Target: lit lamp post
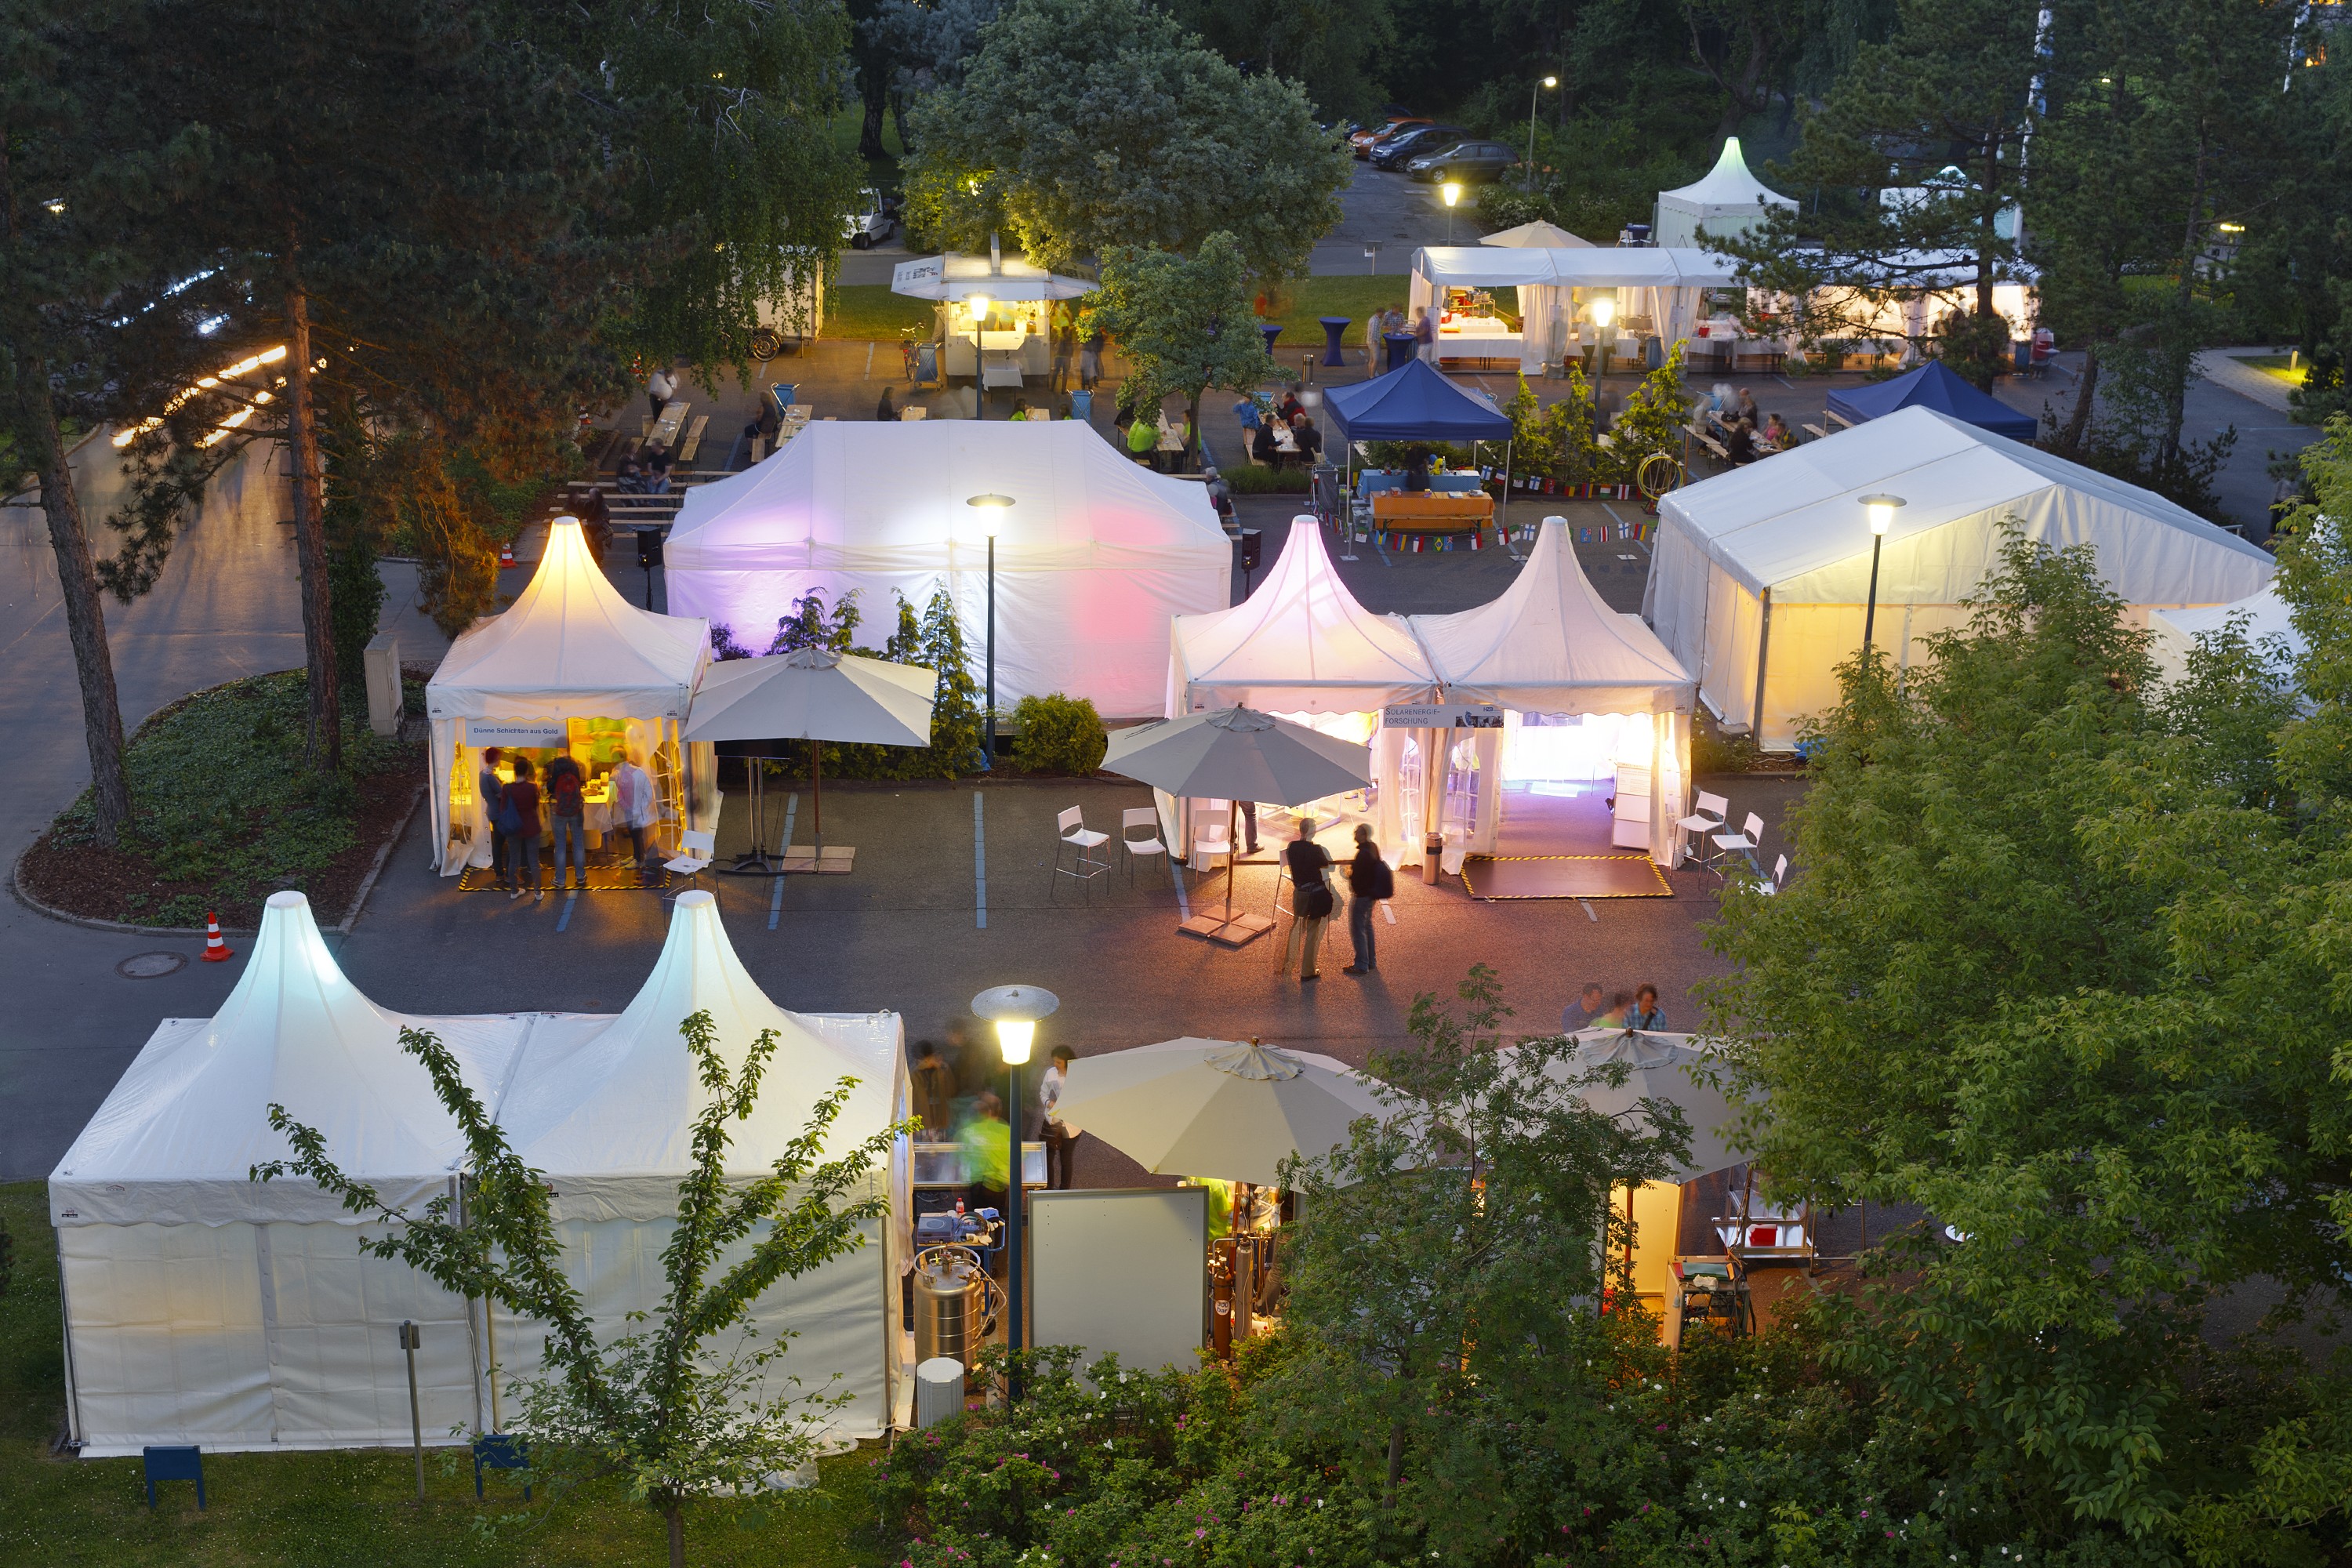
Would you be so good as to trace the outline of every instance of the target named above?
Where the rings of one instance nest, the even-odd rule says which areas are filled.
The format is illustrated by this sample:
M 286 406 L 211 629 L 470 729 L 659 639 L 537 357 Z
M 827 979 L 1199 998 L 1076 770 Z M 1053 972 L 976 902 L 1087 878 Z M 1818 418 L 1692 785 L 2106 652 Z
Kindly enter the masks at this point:
M 1463 185 L 1457 181 L 1446 181 L 1442 186 L 1443 198 L 1448 212 L 1448 242 L 1450 247 L 1454 239 L 1454 211 L 1463 193 Z
M 1528 163 L 1525 182 L 1528 189 L 1532 190 L 1535 175 L 1535 140 L 1538 98 L 1540 90 L 1555 89 L 1559 83 L 1556 76 L 1547 75 L 1541 79 L 1539 88 L 1531 88 Z
M 1883 541 L 1890 527 L 1895 511 L 1907 503 L 1903 498 L 1885 493 L 1862 497 L 1873 538 L 1873 554 L 1863 647 L 1866 656 L 1873 645 L 1876 593 Z
M 1026 1115 L 1022 1089 L 1023 1068 L 1030 1058 L 1037 1023 L 1058 1009 L 1058 998 L 1041 988 L 1015 984 L 991 988 L 972 998 L 972 1014 L 995 1025 L 1001 1055 L 1009 1071 L 1008 1136 L 1011 1158 L 1007 1189 L 1007 1351 L 1015 1354 L 1022 1349 L 1024 1300 L 1022 1259 L 1023 1161 L 1022 1128 Z M 1007 1403 L 1019 1400 L 1020 1385 L 1017 1374 L 1008 1369 Z
M 987 540 L 987 600 L 985 646 L 985 761 L 992 772 L 996 732 L 996 707 L 994 689 L 995 616 L 996 592 L 995 542 L 1003 512 L 1014 503 L 1011 498 L 992 493 L 969 498 L 968 505 L 979 510 Z
M 975 354 L 975 418 L 984 418 L 984 323 L 993 302 L 984 293 L 968 297 L 967 304 L 973 325 Z
M 1610 349 L 1610 329 L 1613 321 L 1616 304 L 1613 293 L 1603 293 L 1595 297 L 1589 304 L 1589 315 L 1600 332 L 1595 363 L 1596 381 L 1607 372 Z

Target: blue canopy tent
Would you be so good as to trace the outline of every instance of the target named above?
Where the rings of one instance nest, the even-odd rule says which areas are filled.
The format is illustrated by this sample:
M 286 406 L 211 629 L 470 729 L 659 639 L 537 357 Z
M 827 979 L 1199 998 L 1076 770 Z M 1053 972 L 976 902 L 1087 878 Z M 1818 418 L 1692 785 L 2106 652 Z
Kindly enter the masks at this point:
M 1857 425 L 1912 405 L 1928 408 L 1998 435 L 2031 444 L 2039 433 L 2039 422 L 2034 416 L 2018 412 L 1969 384 L 1938 361 L 1930 361 L 1919 369 L 1885 382 L 1830 394 L 1826 400 L 1829 410 Z
M 1464 389 L 1429 363 L 1417 359 L 1364 383 L 1327 389 L 1324 399 L 1332 423 L 1349 450 L 1349 485 L 1352 489 L 1352 458 L 1355 443 L 1373 440 L 1469 443 L 1498 439 L 1507 442 L 1504 516 L 1496 521 L 1498 538 L 1509 551 L 1507 523 L 1514 424 L 1487 396 Z

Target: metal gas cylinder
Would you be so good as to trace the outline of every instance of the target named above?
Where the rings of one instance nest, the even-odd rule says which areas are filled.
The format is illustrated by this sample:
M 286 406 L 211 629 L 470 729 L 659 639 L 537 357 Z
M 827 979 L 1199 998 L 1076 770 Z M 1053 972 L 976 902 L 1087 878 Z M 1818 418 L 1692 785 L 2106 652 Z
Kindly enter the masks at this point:
M 919 1253 L 912 1279 L 916 1357 L 918 1363 L 944 1356 L 972 1367 L 984 1332 L 989 1278 L 971 1248 L 940 1245 Z

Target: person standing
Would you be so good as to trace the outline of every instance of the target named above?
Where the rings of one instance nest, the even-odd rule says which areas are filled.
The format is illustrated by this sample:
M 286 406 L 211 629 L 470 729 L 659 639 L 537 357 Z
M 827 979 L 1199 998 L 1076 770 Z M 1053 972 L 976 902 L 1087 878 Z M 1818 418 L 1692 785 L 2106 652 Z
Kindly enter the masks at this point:
M 567 861 L 576 865 L 579 887 L 584 891 L 587 883 L 584 812 L 584 774 L 567 747 L 547 764 L 542 790 L 548 803 L 557 889 L 569 890 L 572 881 Z
M 992 1090 L 978 1095 L 971 1115 L 959 1131 L 957 1141 L 961 1146 L 971 1208 L 990 1207 L 1003 1212 L 1013 1169 L 1010 1129 L 1003 1118 L 1002 1102 Z
M 1438 308 L 1433 304 L 1423 308 L 1415 320 L 1413 329 L 1417 357 L 1434 367 L 1435 360 L 1435 348 L 1438 333 Z
M 1314 840 L 1314 818 L 1303 815 L 1297 819 L 1295 841 L 1283 852 L 1292 883 L 1293 919 L 1281 971 L 1287 974 L 1296 964 L 1301 984 L 1319 980 L 1319 948 L 1326 925 L 1336 903 L 1326 876 L 1333 862 L 1328 851 Z
M 1254 441 L 1261 422 L 1261 412 L 1258 400 L 1255 395 L 1244 395 L 1232 407 L 1236 417 L 1244 448 L 1248 448 Z
M 1594 1017 L 1591 1026 L 1599 1029 L 1622 1029 L 1628 1026 L 1626 1020 L 1631 1012 L 1634 999 L 1631 994 L 1621 991 L 1614 994 L 1607 1010 Z
M 934 1140 L 947 1136 L 953 1124 L 954 1105 L 958 1095 L 954 1069 L 940 1054 L 936 1044 L 927 1039 L 917 1043 L 919 1057 L 911 1074 L 911 1095 L 913 1113 Z
M 621 826 L 631 838 L 633 864 L 642 872 L 647 860 L 647 836 L 655 821 L 653 783 L 642 766 L 642 752 L 632 747 L 613 773 L 614 804 Z
M 1359 974 L 1377 969 L 1373 919 L 1378 904 L 1394 895 L 1393 871 L 1378 849 L 1370 824 L 1359 824 L 1353 832 L 1357 847 L 1348 868 L 1350 891 L 1349 926 L 1355 959 L 1342 973 Z
M 483 749 L 478 780 L 478 794 L 490 825 L 493 879 L 499 889 L 508 889 L 511 887 L 506 856 L 506 835 L 499 825 L 504 815 L 502 797 L 504 784 L 496 772 L 502 753 L 499 747 Z
M 1080 389 L 1090 390 L 1096 387 L 1103 374 L 1103 353 L 1107 343 L 1106 333 L 1098 326 L 1085 341 L 1079 354 Z
M 1595 1018 L 1602 1012 L 1603 992 L 1601 984 L 1594 980 L 1585 984 L 1578 999 L 1563 1010 L 1560 1031 L 1566 1035 L 1571 1035 L 1593 1026 Z
M 1043 1114 L 1041 1132 L 1045 1152 L 1046 1185 L 1049 1190 L 1068 1190 L 1072 1182 L 1072 1163 L 1076 1144 L 1082 1130 L 1055 1115 L 1074 1053 L 1066 1045 L 1055 1047 L 1051 1054 L 1051 1063 L 1040 1079 L 1039 1101 Z
M 506 832 L 510 858 L 510 901 L 530 892 L 535 900 L 544 897 L 540 886 L 539 857 L 541 832 L 541 795 L 529 758 L 518 756 L 513 763 L 513 779 L 503 787 L 502 801 L 507 816 Z
M 1632 1007 L 1625 1016 L 1624 1026 L 1627 1029 L 1644 1032 L 1661 1032 L 1666 1028 L 1665 1017 L 1660 1005 L 1657 989 L 1654 985 L 1644 984 L 1637 987 Z
M 1323 444 L 1322 438 L 1311 416 L 1302 410 L 1293 421 L 1294 439 L 1303 462 L 1310 466 L 1319 461 Z
M 652 416 L 656 419 L 660 417 L 667 405 L 675 395 L 677 384 L 667 368 L 657 368 L 647 383 L 646 390 Z
M 1076 326 L 1066 310 L 1057 309 L 1055 312 L 1056 322 L 1052 334 L 1053 355 L 1049 391 L 1056 399 L 1067 391 L 1072 361 L 1076 350 Z
M 1255 855 L 1260 847 L 1255 801 L 1243 800 L 1234 803 L 1245 834 L 1244 854 Z

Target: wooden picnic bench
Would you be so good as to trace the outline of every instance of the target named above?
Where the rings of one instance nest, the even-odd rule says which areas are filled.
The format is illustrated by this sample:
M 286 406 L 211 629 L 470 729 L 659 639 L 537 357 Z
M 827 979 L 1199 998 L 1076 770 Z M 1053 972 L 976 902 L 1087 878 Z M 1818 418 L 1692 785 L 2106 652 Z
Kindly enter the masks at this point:
M 677 450 L 676 458 L 678 462 L 690 462 L 694 458 L 703 438 L 710 416 L 701 415 L 694 417 L 687 427 L 685 437 Z
M 1829 432 L 1822 426 L 1808 423 L 1801 425 L 1800 428 L 1808 435 L 1816 439 L 1825 438 Z
M 1719 460 L 1727 463 L 1731 462 L 1727 448 L 1701 426 L 1696 423 L 1685 426 L 1686 435 Z

